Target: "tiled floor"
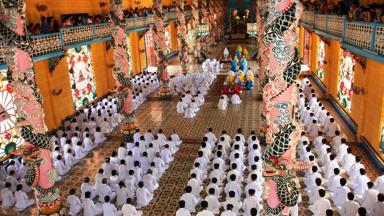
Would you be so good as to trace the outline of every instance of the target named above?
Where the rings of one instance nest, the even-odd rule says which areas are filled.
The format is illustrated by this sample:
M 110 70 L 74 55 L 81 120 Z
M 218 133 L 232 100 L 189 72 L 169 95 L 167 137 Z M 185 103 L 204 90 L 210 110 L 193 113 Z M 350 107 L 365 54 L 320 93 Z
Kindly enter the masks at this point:
M 186 119 L 176 113 L 176 106 L 177 100 L 165 101 L 158 100 L 155 93 L 148 100 L 139 110 L 136 115 L 136 123 L 142 131 L 149 129 L 155 132 L 160 128 L 164 129 L 165 134 L 170 134 L 174 129 L 178 133 L 184 142 L 180 149 L 176 154 L 175 159 L 161 179 L 160 186 L 155 195 L 150 205 L 143 209 L 145 215 L 152 216 L 162 216 L 173 215 L 177 207 L 178 200 L 182 193 L 188 177 L 189 171 L 191 167 L 200 143 L 202 137 L 210 126 L 217 134 L 224 128 L 229 134 L 233 135 L 236 129 L 241 127 L 247 136 L 252 130 L 258 131 L 260 124 L 260 120 L 261 102 L 257 101 L 256 96 L 256 90 L 250 91 L 245 91 L 241 96 L 242 104 L 237 106 L 229 105 L 227 111 L 218 111 L 217 106 L 220 93 L 220 89 L 226 76 L 218 76 L 205 100 L 206 101 L 194 119 Z M 106 157 L 111 155 L 112 151 L 117 149 L 122 139 L 119 129 L 115 129 L 113 133 L 108 136 L 108 140 L 90 154 L 82 161 L 73 168 L 71 172 L 58 183 L 62 200 L 65 202 L 69 189 L 74 188 L 79 189 L 83 178 L 89 176 L 92 184 L 94 181 L 94 176 Z M 351 143 L 354 153 L 363 156 L 365 165 L 371 178 L 379 174 L 379 172 L 361 149 L 357 147 L 352 135 L 333 110 L 332 112 L 346 133 Z M 308 215 L 306 198 L 304 196 L 299 215 Z M 213 52 L 218 56 L 222 55 L 224 44 L 214 48 Z M 24 215 L 34 215 L 34 209 L 25 212 Z M 228 45 L 230 50 L 234 50 L 238 45 Z M 248 50 L 250 53 L 253 45 L 249 45 Z M 328 109 L 329 104 L 325 103 Z M 16 215 L 12 213 L 8 215 Z

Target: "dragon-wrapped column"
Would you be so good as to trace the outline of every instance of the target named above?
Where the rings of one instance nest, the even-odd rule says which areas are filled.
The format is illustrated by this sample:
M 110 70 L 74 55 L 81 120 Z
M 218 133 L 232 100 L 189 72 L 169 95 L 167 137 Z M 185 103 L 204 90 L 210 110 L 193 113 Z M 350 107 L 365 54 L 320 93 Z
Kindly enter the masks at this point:
M 178 1 L 176 5 L 177 26 L 178 45 L 179 51 L 178 56 L 180 61 L 181 69 L 182 73 L 185 74 L 188 72 L 189 68 L 188 44 L 186 40 L 187 36 L 187 31 L 185 15 L 184 6 L 184 1 Z
M 0 19 L 0 37 L 5 44 L 6 50 L 5 57 L 5 61 L 8 66 L 7 78 L 13 93 L 13 99 L 15 106 L 17 120 L 15 125 L 24 141 L 23 145 L 13 152 L 13 153 L 22 157 L 26 163 L 27 171 L 25 178 L 27 185 L 31 186 L 34 190 L 37 203 L 38 214 L 43 215 L 62 215 L 64 210 L 61 203 L 58 189 L 55 183 L 57 179 L 57 174 L 52 164 L 51 155 L 53 148 L 53 144 L 47 135 L 44 120 L 44 114 L 42 106 L 42 97 L 36 84 L 35 74 L 31 57 L 34 47 L 26 31 L 25 22 L 25 0 L 1 0 L 0 11 L 3 16 Z
M 160 82 L 161 80 L 160 95 L 160 99 L 170 99 L 169 80 L 167 69 L 168 62 L 165 54 L 166 44 L 165 34 L 163 21 L 164 19 L 164 15 L 162 5 L 162 0 L 153 0 L 153 9 L 154 27 L 153 25 L 154 37 L 155 47 L 157 59 L 158 66 L 157 67 L 157 72 Z
M 297 91 L 296 80 L 300 72 L 301 61 L 299 60 L 297 46 L 297 35 L 295 31 L 302 13 L 302 5 L 299 0 L 284 0 L 280 1 L 268 0 L 268 17 L 264 26 L 264 30 L 262 38 L 267 53 L 269 70 L 267 75 L 269 78 L 263 89 L 264 114 L 266 118 L 267 133 L 266 134 L 267 147 L 263 154 L 264 169 L 263 172 L 265 179 L 264 203 L 263 201 L 264 209 L 266 215 L 289 215 L 290 207 L 296 206 L 299 195 L 298 182 L 295 173 L 296 170 L 306 170 L 312 165 L 305 161 L 300 161 L 296 159 L 296 148 L 302 129 L 302 125 L 296 121 L 294 114 L 294 108 L 297 104 Z
M 125 29 L 126 23 L 123 17 L 123 11 L 122 0 L 110 0 L 110 15 L 112 22 L 111 28 L 112 32 L 113 52 L 114 61 L 115 63 L 113 71 L 113 76 L 116 81 L 116 87 L 114 92 L 117 98 L 117 106 L 119 114 L 122 115 L 122 119 L 121 130 L 124 136 L 125 140 L 132 141 L 134 132 L 136 128 L 134 121 L 134 115 L 132 99 L 133 95 L 132 94 L 130 78 L 130 61 L 128 53 L 127 34 L 126 36 Z

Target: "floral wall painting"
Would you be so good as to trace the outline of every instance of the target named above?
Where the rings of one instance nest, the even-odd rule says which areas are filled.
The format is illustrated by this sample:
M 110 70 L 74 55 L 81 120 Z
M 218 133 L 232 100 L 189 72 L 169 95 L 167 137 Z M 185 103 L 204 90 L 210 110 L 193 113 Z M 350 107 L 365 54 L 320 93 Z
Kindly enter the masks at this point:
M 89 45 L 82 46 L 68 49 L 67 54 L 67 58 L 68 66 L 70 77 L 70 82 L 73 99 L 74 106 L 75 110 L 79 109 L 80 107 L 84 106 L 93 101 L 96 97 L 96 90 L 94 77 L 94 73 L 92 65 L 92 60 Z
M 351 106 L 353 93 L 352 86 L 354 80 L 355 60 L 353 54 L 345 50 L 341 50 L 340 61 L 339 73 L 338 80 L 338 95 L 337 93 L 338 100 L 342 105 L 348 112 L 351 112 Z
M 15 127 L 16 121 L 16 112 L 12 93 L 12 89 L 9 84 L 7 80 L 7 70 L 0 70 L 0 161 L 5 159 L 10 152 L 14 150 L 18 147 L 24 143 L 23 139 L 19 136 L 18 131 Z
M 318 50 L 317 55 L 317 66 L 316 73 L 319 79 L 323 80 L 324 79 L 324 75 L 325 51 L 325 45 L 324 41 L 320 39 L 319 42 Z

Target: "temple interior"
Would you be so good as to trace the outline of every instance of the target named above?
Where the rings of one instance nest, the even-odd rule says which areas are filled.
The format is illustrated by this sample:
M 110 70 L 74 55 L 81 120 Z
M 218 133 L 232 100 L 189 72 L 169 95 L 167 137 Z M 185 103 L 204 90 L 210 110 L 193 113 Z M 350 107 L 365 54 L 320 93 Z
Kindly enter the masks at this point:
M 98 0 L 0 0 L 0 215 L 169 216 L 254 216 L 259 215 L 382 216 L 384 211 L 384 5 L 382 0 Z

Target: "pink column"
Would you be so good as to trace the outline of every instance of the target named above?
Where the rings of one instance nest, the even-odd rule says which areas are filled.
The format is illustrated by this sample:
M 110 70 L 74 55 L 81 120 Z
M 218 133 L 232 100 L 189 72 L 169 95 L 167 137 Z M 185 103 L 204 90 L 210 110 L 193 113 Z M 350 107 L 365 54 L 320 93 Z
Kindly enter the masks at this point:
M 4 2 L 4 16 L 1 16 L 0 28 L 1 36 L 6 45 L 6 62 L 8 66 L 8 80 L 12 89 L 18 118 L 15 127 L 18 127 L 21 137 L 25 140 L 24 144 L 13 153 L 20 156 L 26 161 L 27 173 L 25 177 L 26 183 L 34 189 L 37 200 L 39 214 L 46 215 L 58 214 L 62 208 L 58 189 L 55 184 L 57 177 L 56 170 L 52 167 L 51 154 L 53 144 L 45 133 L 44 112 L 42 108 L 42 98 L 36 85 L 33 63 L 30 55 L 33 49 L 29 36 L 24 32 L 25 28 L 25 2 L 22 0 L 17 0 Z
M 181 66 L 181 70 L 183 74 L 187 73 L 189 66 L 188 45 L 186 40 L 187 34 L 187 30 L 185 17 L 184 10 L 184 1 L 178 1 L 176 5 L 177 17 L 177 30 L 178 40 L 179 52 L 178 54 Z

